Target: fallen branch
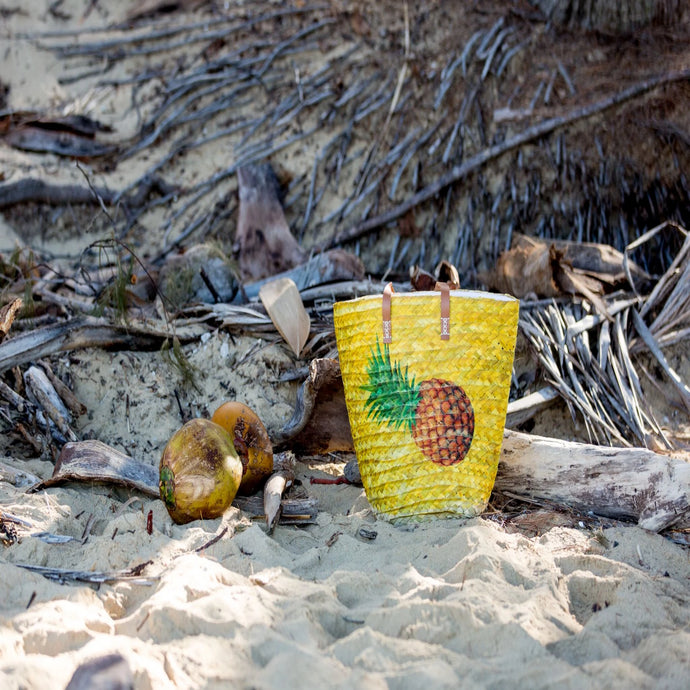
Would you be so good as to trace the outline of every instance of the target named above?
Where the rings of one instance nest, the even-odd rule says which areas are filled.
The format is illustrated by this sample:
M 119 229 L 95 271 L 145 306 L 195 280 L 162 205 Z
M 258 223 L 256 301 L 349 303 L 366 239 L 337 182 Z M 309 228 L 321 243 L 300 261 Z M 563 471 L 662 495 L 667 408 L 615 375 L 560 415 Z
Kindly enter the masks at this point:
M 102 319 L 85 317 L 73 319 L 57 324 L 27 332 L 0 343 L 0 372 L 22 364 L 58 353 L 93 347 L 150 350 L 159 349 L 166 340 L 172 337 L 165 329 L 148 328 L 132 324 L 121 326 L 113 325 Z
M 462 164 L 453 168 L 434 182 L 428 185 L 404 202 L 383 213 L 359 223 L 335 235 L 324 249 L 332 248 L 342 243 L 360 238 L 376 228 L 396 220 L 424 202 L 434 197 L 447 187 L 479 169 L 488 162 L 526 143 L 544 136 L 559 128 L 600 113 L 655 88 L 679 81 L 690 79 L 690 68 L 666 73 L 643 81 L 605 99 L 577 109 L 565 115 L 547 119 L 500 143 L 485 149 Z
M 605 517 L 635 521 L 640 527 L 657 532 L 673 525 L 679 529 L 690 526 L 690 462 L 641 448 L 617 448 L 597 446 L 506 431 L 495 487 L 499 491 L 507 492 L 528 500 L 543 499 L 587 513 L 591 512 Z
M 99 203 L 97 197 L 89 187 L 78 185 L 69 185 L 50 184 L 40 180 L 29 178 L 6 184 L 0 186 L 0 208 L 27 202 L 34 202 L 45 203 L 53 205 Z M 110 205 L 118 195 L 104 188 L 98 188 L 97 192 L 106 204 Z
M 108 571 L 83 571 L 49 567 L 20 563 L 14 565 L 41 574 L 46 578 L 64 584 L 71 582 L 83 582 L 94 584 L 115 583 L 125 581 L 134 584 L 151 586 L 158 580 L 160 576 L 148 577 L 142 577 L 141 573 L 145 566 L 149 565 L 152 561 L 148 561 L 132 568 L 124 570 Z
M 506 428 L 513 428 L 521 424 L 530 419 L 538 413 L 551 405 L 558 399 L 559 395 L 558 391 L 550 385 L 545 387 L 508 404 L 506 420 L 505 424 Z
M 138 208 L 142 206 L 149 195 L 155 191 L 163 195 L 171 194 L 179 190 L 173 186 L 166 183 L 162 178 L 155 176 L 145 176 L 137 182 L 136 190 L 124 197 L 121 191 L 112 191 L 104 187 L 95 187 L 71 184 L 52 184 L 38 179 L 28 178 L 0 185 L 0 208 L 22 203 L 31 202 L 44 203 L 52 205 L 85 204 L 98 204 L 103 203 L 108 206 L 114 205 L 121 200 L 130 208 Z

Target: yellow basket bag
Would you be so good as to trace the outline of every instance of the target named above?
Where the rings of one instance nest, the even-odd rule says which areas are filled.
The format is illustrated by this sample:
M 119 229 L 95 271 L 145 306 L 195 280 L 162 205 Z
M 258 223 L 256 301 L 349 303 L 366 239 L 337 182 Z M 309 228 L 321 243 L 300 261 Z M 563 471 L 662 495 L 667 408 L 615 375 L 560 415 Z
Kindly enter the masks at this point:
M 378 515 L 393 521 L 413 521 L 431 517 L 476 516 L 485 509 L 495 480 L 503 436 L 517 328 L 519 302 L 510 296 L 451 289 L 444 283 L 437 283 L 435 291 L 395 293 L 389 283 L 383 293 L 334 304 L 334 321 L 343 382 L 354 445 L 367 498 Z

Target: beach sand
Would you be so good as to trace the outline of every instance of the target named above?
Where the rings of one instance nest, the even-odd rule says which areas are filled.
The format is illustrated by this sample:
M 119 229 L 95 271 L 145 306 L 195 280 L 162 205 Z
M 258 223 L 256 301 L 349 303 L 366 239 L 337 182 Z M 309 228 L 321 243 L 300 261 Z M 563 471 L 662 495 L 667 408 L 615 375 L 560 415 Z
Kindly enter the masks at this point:
M 2 509 L 32 523 L 19 529 L 22 541 L 1 551 L 0 570 L 5 594 L 0 605 L 0 685 L 4 688 L 64 688 L 79 664 L 107 653 L 121 652 L 132 671 L 136 688 L 421 688 L 497 687 L 638 688 L 684 688 L 690 671 L 690 561 L 687 549 L 633 526 L 616 526 L 603 531 L 554 527 L 534 538 L 510 532 L 489 517 L 435 522 L 407 529 L 375 520 L 361 487 L 308 485 L 308 477 L 324 472 L 300 463 L 297 475 L 320 505 L 317 524 L 305 527 L 278 526 L 272 534 L 233 507 L 221 519 L 174 526 L 161 501 L 144 499 L 102 487 L 66 486 L 28 495 L 4 482 L 0 486 Z M 25 564 L 95 571 L 127 570 L 144 562 L 140 580 L 93 585 L 59 584 L 18 566 Z M 71 542 L 50 545 L 34 535 L 43 532 L 72 536 Z M 377 533 L 371 542 L 357 535 L 362 526 Z M 153 511 L 153 533 L 146 533 L 147 515 Z M 202 547 L 225 529 L 223 537 L 207 548 Z

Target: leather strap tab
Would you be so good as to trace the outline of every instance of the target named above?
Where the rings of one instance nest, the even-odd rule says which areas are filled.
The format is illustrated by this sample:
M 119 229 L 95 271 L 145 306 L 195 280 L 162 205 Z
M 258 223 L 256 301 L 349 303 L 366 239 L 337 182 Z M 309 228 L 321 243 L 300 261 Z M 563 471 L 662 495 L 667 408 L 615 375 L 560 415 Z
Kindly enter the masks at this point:
M 440 331 L 442 340 L 448 340 L 450 337 L 450 288 L 447 283 L 437 282 L 435 288 L 437 290 L 441 290 L 441 326 Z
M 391 296 L 394 291 L 392 283 L 388 283 L 385 287 L 383 292 L 382 303 L 383 340 L 384 344 L 390 344 L 392 340 L 391 303 Z

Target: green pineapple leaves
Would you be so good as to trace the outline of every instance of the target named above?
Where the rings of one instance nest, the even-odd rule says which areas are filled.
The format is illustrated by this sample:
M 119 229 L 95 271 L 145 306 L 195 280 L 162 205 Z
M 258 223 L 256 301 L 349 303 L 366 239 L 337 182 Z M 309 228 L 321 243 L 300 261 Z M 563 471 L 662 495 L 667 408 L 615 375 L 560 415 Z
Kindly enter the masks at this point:
M 376 349 L 372 348 L 367 367 L 368 383 L 361 388 L 370 394 L 365 404 L 368 417 L 387 424 L 397 430 L 403 425 L 410 433 L 415 423 L 415 417 L 420 398 L 419 390 L 413 376 L 410 379 L 407 366 L 403 369 L 399 362 L 391 363 L 389 346 L 384 344 L 383 352 L 377 336 Z

